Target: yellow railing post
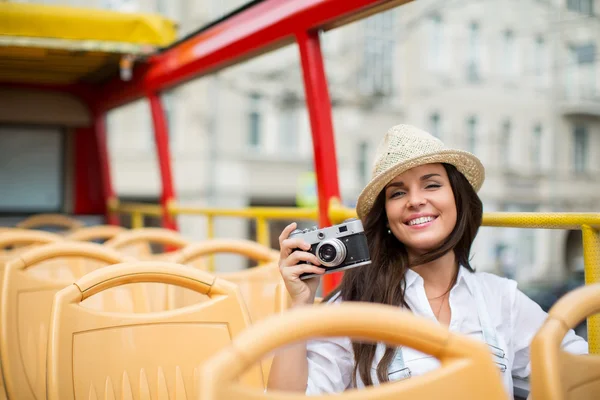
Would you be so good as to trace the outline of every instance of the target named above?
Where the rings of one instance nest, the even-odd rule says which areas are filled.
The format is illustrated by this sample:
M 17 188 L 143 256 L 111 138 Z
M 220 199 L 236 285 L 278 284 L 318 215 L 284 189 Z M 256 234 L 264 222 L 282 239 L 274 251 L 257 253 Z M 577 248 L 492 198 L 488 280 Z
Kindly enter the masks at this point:
M 271 247 L 270 240 L 270 235 L 268 222 L 264 217 L 256 218 L 257 234 L 257 242 L 268 247 Z
M 131 221 L 132 229 L 139 229 L 144 227 L 144 217 L 142 213 L 140 212 L 133 212 L 131 215 Z
M 215 235 L 214 220 L 214 216 L 209 214 L 208 216 L 207 214 L 207 238 L 209 239 L 213 239 Z M 214 255 L 211 254 L 209 257 L 209 263 L 208 268 L 210 272 L 214 272 L 215 270 L 215 260 Z
M 587 225 L 583 225 L 582 228 L 584 260 L 585 282 L 586 285 L 600 283 L 600 230 L 595 229 Z M 594 315 L 587 319 L 588 345 L 590 354 L 598 354 L 600 351 L 600 315 Z

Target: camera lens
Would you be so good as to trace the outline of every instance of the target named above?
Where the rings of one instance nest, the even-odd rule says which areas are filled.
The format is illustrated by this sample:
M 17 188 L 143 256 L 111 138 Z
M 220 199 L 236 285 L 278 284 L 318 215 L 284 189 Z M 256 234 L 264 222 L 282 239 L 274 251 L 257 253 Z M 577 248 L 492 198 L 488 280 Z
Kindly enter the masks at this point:
M 327 245 L 322 246 L 319 251 L 319 256 L 323 261 L 330 262 L 335 259 L 335 257 L 337 253 L 335 248 L 330 244 L 325 244 Z
M 345 260 L 346 256 L 346 248 L 340 240 L 334 238 L 329 240 L 324 241 L 319 244 L 316 250 L 316 254 L 320 261 L 323 266 L 328 267 L 335 267 L 341 264 Z

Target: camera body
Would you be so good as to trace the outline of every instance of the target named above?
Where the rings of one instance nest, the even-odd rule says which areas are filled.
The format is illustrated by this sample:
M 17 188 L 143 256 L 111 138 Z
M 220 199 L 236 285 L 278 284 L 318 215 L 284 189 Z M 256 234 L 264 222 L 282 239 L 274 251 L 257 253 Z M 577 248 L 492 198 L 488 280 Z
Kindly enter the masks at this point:
M 302 230 L 296 229 L 290 234 L 289 238 L 300 238 L 311 245 L 309 252 L 315 254 L 321 263 L 320 267 L 326 270 L 326 274 L 369 264 L 371 263 L 366 236 L 361 221 L 357 219 L 349 219 L 340 224 L 320 229 L 315 228 Z M 301 279 L 306 279 L 320 275 L 309 273 L 305 273 L 300 276 Z

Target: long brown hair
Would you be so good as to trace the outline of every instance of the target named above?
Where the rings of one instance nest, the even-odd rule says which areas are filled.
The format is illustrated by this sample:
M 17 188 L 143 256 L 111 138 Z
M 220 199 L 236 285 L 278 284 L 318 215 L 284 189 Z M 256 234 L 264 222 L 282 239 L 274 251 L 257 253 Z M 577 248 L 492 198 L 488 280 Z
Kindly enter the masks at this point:
M 359 301 L 401 306 L 409 309 L 405 299 L 405 272 L 412 266 L 421 265 L 432 261 L 453 250 L 458 264 L 474 272 L 469 262 L 469 256 L 472 244 L 482 220 L 482 202 L 463 174 L 450 164 L 443 164 L 448 176 L 457 208 L 457 221 L 453 230 L 439 248 L 430 251 L 414 260 L 410 266 L 406 248 L 394 235 L 387 232 L 387 218 L 385 210 L 385 189 L 380 193 L 371 210 L 362 222 L 368 242 L 370 255 L 372 262 L 370 266 L 346 270 L 340 286 L 324 299 L 324 302 L 340 292 L 343 301 Z M 372 385 L 371 368 L 376 352 L 376 345 L 371 343 L 352 342 L 355 359 L 355 365 L 353 373 L 354 381 L 358 372 L 365 385 Z M 388 382 L 388 369 L 396 352 L 394 347 L 386 346 L 386 350 L 376 369 L 379 382 Z

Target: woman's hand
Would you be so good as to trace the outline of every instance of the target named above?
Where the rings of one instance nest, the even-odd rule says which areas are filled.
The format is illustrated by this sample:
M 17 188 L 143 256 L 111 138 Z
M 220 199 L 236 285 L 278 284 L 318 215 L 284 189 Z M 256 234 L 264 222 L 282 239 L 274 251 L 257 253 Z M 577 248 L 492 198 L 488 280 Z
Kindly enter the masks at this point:
M 326 270 L 317 266 L 321 264 L 317 257 L 308 251 L 312 246 L 300 238 L 289 238 L 290 233 L 298 226 L 295 222 L 286 227 L 282 232 L 279 238 L 280 250 L 280 255 L 279 268 L 289 294 L 292 300 L 292 307 L 314 303 L 315 294 L 319 284 L 320 277 L 315 277 L 303 280 L 298 277 L 305 273 L 313 273 L 322 275 Z

